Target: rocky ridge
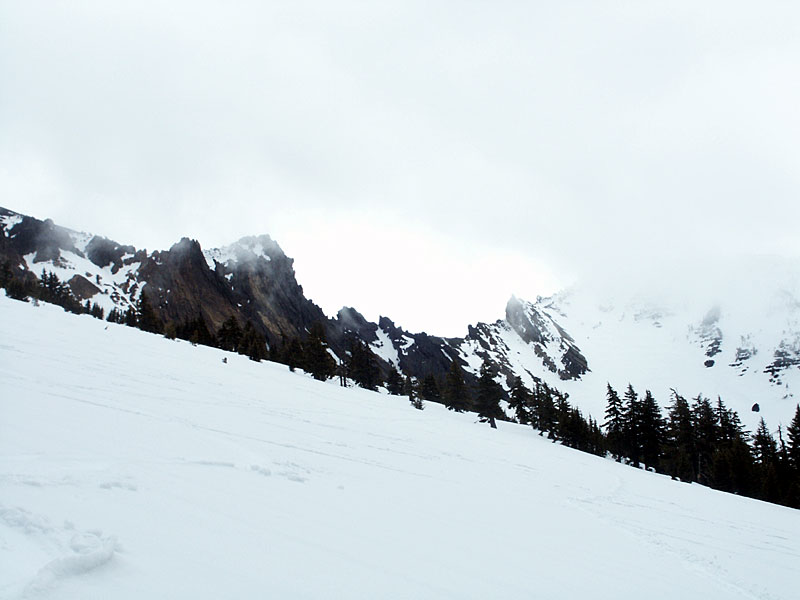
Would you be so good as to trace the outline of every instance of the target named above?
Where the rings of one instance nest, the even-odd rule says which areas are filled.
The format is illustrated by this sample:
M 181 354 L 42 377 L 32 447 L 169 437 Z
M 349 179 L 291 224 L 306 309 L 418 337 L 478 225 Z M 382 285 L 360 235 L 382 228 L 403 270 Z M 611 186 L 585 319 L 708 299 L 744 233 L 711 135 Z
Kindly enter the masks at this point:
M 781 332 L 749 334 L 725 335 L 725 312 L 716 305 L 693 323 L 667 310 L 645 306 L 608 307 L 580 305 L 567 293 L 530 302 L 513 297 L 508 301 L 504 317 L 495 322 L 470 325 L 464 338 L 448 338 L 406 331 L 385 316 L 376 323 L 366 320 L 355 308 L 345 307 L 330 318 L 306 296 L 294 273 L 293 262 L 269 236 L 246 237 L 226 247 L 204 250 L 198 241 L 184 238 L 167 250 L 149 252 L 99 236 L 79 232 L 0 208 L 0 259 L 19 277 L 37 278 L 43 269 L 58 275 L 81 301 L 90 300 L 107 310 L 128 308 L 144 292 L 163 322 L 202 318 L 214 332 L 231 316 L 254 323 L 272 345 L 291 337 L 303 338 L 314 323 L 322 322 L 332 351 L 342 360 L 345 356 L 348 336 L 356 336 L 372 350 L 383 373 L 395 366 L 404 376 L 443 378 L 454 360 L 464 368 L 468 382 L 473 384 L 484 359 L 496 365 L 499 380 L 507 390 L 517 376 L 530 387 L 540 381 L 567 391 L 578 404 L 596 416 L 601 415 L 606 381 L 620 387 L 631 381 L 660 390 L 689 383 L 695 387 L 682 393 L 737 395 L 738 388 L 729 384 L 733 377 L 759 383 L 740 387 L 747 401 L 726 400 L 741 411 L 756 389 L 764 406 L 769 397 L 791 401 L 800 365 L 800 325 L 790 318 Z M 686 367 L 661 384 L 658 369 L 673 370 L 674 355 L 668 353 L 643 362 L 655 345 L 675 353 L 691 372 L 696 366 L 709 374 L 684 378 Z M 638 345 L 647 350 L 627 352 Z M 615 364 L 611 352 L 620 354 Z

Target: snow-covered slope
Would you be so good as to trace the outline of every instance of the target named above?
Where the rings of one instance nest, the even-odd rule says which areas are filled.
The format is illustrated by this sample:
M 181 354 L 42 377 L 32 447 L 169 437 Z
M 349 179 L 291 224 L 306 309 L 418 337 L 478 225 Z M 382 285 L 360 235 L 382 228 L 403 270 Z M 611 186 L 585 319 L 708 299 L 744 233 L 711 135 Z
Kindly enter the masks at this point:
M 416 412 L 404 399 L 318 382 L 273 363 L 254 363 L 241 356 L 174 341 L 45 306 L 35 306 L 0 298 L 0 598 L 215 598 L 661 598 L 795 598 L 800 544 L 800 512 L 681 483 L 549 443 L 526 427 L 501 422 L 497 431 L 475 422 L 474 415 L 449 413 L 437 404 Z

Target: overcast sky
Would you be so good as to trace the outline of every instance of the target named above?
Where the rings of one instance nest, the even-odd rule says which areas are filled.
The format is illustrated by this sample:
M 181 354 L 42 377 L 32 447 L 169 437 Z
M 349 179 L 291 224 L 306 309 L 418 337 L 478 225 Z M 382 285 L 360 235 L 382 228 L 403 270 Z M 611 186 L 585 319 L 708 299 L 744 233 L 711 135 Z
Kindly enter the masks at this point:
M 304 291 L 330 315 L 343 305 L 355 306 L 371 319 L 383 313 L 408 329 L 463 336 L 467 323 L 500 318 L 510 294 L 533 299 L 590 276 L 653 272 L 674 259 L 697 262 L 755 254 L 800 256 L 800 6 L 795 2 L 469 2 L 147 2 L 49 2 L 0 0 L 0 206 L 150 249 L 164 249 L 185 235 L 208 247 L 225 245 L 245 235 L 270 233 L 293 258 Z

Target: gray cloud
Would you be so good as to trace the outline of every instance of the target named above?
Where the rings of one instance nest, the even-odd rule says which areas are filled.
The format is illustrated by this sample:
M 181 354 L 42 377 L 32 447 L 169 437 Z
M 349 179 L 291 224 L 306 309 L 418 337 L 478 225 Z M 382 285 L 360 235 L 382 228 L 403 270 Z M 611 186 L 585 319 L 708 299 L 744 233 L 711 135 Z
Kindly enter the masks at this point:
M 706 3 L 566 2 L 556 6 L 525 3 L 402 3 L 401 7 L 366 3 L 138 3 L 127 6 L 104 2 L 42 3 L 5 3 L 0 10 L 0 74 L 6 92 L 0 96 L 0 189 L 6 205 L 139 244 L 164 247 L 186 233 L 215 246 L 244 235 L 266 232 L 290 246 L 299 227 L 351 220 L 370 230 L 385 228 L 441 237 L 451 261 L 465 261 L 475 247 L 500 258 L 514 252 L 545 263 L 561 283 L 597 271 L 617 272 L 619 264 L 650 269 L 669 258 L 698 259 L 758 253 L 800 254 L 796 225 L 800 218 L 798 170 L 800 37 L 797 30 L 800 10 L 789 4 Z M 359 306 L 359 285 L 352 283 L 341 302 Z M 327 260 L 326 250 L 312 247 L 302 260 Z M 452 268 L 444 255 L 439 269 Z

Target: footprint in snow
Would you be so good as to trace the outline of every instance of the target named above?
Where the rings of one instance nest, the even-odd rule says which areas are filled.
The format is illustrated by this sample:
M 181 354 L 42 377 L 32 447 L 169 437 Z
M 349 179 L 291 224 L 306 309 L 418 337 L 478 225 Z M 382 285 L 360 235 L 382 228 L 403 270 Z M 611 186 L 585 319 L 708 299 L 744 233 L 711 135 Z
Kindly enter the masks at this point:
M 72 521 L 65 521 L 62 527 L 54 526 L 46 516 L 35 514 L 22 508 L 6 508 L 0 505 L 0 523 L 23 532 L 33 540 L 45 543 L 48 548 L 55 549 L 58 555 L 39 569 L 30 581 L 23 583 L 22 597 L 43 593 L 54 589 L 60 580 L 70 577 L 83 575 L 101 567 L 110 561 L 120 548 L 115 536 L 104 536 L 100 530 L 77 531 Z
M 111 481 L 107 482 L 99 483 L 99 488 L 109 490 L 116 489 L 121 489 L 131 491 L 137 491 L 138 489 L 136 485 L 130 483 L 117 481 Z
M 116 537 L 101 537 L 100 532 L 74 533 L 70 541 L 68 551 L 43 566 L 25 588 L 25 595 L 44 592 L 53 589 L 61 579 L 83 575 L 101 567 L 111 560 L 118 548 Z

